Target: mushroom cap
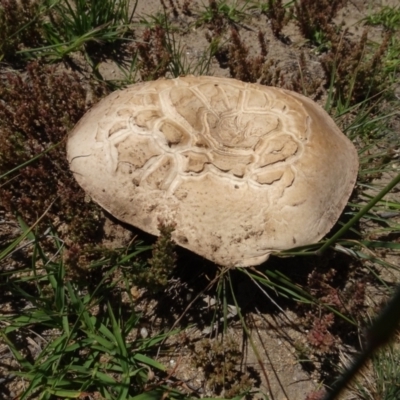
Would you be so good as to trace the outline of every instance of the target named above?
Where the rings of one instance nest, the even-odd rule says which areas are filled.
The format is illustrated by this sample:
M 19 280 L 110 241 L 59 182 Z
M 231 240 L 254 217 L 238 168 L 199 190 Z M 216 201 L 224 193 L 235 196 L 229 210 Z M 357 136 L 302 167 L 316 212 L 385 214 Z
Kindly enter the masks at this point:
M 250 266 L 264 262 L 270 253 L 317 242 L 330 230 L 341 214 L 356 182 L 358 163 L 356 148 L 321 107 L 306 97 L 291 91 L 226 78 L 187 76 L 169 80 L 165 79 L 132 85 L 109 95 L 88 111 L 71 132 L 68 139 L 67 150 L 70 167 L 77 181 L 92 198 L 115 217 L 157 236 L 159 221 L 176 224 L 173 238 L 177 244 L 223 266 Z

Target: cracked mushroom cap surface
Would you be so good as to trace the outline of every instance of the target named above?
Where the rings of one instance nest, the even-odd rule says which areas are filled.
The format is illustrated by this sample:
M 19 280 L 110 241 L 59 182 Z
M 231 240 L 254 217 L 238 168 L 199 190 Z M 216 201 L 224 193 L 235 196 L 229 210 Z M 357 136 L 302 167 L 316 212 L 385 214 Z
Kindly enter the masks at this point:
M 316 242 L 329 232 L 344 208 L 355 184 L 358 170 L 357 150 L 321 107 L 306 97 L 291 91 L 225 78 L 188 76 L 169 80 L 165 79 L 132 85 L 109 95 L 88 111 L 71 132 L 68 139 L 67 150 L 70 167 L 77 181 L 91 198 L 118 219 L 135 226 L 150 234 L 157 235 L 159 222 L 176 224 L 173 239 L 180 245 L 218 264 L 226 266 L 247 266 L 261 264 L 273 252 Z

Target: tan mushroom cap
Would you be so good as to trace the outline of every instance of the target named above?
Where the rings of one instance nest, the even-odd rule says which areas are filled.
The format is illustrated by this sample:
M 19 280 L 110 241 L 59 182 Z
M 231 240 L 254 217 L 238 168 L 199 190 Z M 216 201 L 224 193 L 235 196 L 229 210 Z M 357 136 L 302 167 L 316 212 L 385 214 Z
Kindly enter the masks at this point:
M 186 76 L 181 78 L 136 84 L 111 94 L 89 110 L 69 135 L 67 149 L 71 169 L 82 188 L 99 204 L 117 218 L 157 236 L 159 220 L 177 225 L 172 238 L 180 245 L 218 264 L 226 266 L 254 266 L 266 260 L 271 252 L 317 242 L 330 230 L 340 215 L 351 193 L 357 177 L 358 161 L 356 149 L 322 108 L 304 96 L 290 91 L 226 78 Z

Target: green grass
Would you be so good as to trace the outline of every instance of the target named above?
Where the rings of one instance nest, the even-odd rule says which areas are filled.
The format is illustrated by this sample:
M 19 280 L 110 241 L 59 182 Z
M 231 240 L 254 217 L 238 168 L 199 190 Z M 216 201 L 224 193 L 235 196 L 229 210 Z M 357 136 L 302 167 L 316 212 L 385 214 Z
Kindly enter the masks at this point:
M 204 8 L 196 22 L 198 26 L 205 24 L 210 24 L 214 23 L 216 19 L 222 19 L 225 23 L 232 24 L 237 24 L 243 21 L 246 17 L 246 12 L 251 2 L 250 0 L 242 1 L 237 0 L 229 2 L 225 0 L 210 1 L 208 5 L 204 4 Z
M 42 25 L 43 33 L 47 45 L 40 48 L 32 49 L 37 55 L 43 54 L 53 60 L 61 59 L 70 54 L 77 51 L 83 51 L 87 54 L 90 54 L 90 46 L 95 42 L 97 46 L 122 41 L 131 28 L 132 19 L 136 8 L 136 4 L 133 5 L 132 11 L 130 11 L 130 2 L 126 0 L 116 2 L 108 0 L 98 1 L 88 1 L 76 0 L 72 1 L 60 0 L 48 0 L 42 3 L 44 17 Z
M 208 335 L 187 345 L 197 367 L 204 368 L 206 394 L 238 398 L 257 394 L 273 399 L 271 388 L 252 387 L 246 368 L 241 368 L 239 345 L 230 334 L 233 323 L 239 322 L 246 344 L 253 349 L 263 381 L 270 382 L 261 351 L 257 346 L 250 322 L 252 313 L 242 306 L 236 283 L 246 279 L 275 312 L 283 313 L 288 309 L 295 315 L 305 343 L 291 343 L 305 369 L 321 364 L 320 383 L 339 392 L 367 358 L 371 360 L 363 382 L 351 387 L 361 399 L 395 399 L 399 389 L 398 341 L 373 353 L 397 331 L 399 299 L 395 296 L 384 314 L 376 319 L 381 303 L 372 308 L 369 287 L 376 288 L 385 303 L 395 292 L 399 271 L 400 202 L 397 193 L 400 177 L 396 118 L 400 103 L 394 91 L 399 86 L 399 9 L 386 7 L 370 13 L 359 25 L 381 26 L 389 33 L 376 44 L 364 35 L 358 42 L 331 24 L 340 2 L 327 3 L 263 1 L 209 1 L 188 16 L 176 1 L 156 15 L 138 16 L 128 1 L 45 1 L 36 2 L 24 1 L 24 13 L 16 3 L 0 1 L 0 51 L 1 63 L 0 106 L 0 217 L 16 223 L 20 231 L 4 237 L 0 251 L 0 300 L 12 306 L 10 311 L 0 310 L 0 343 L 8 345 L 16 364 L 7 372 L 21 382 L 17 396 L 22 399 L 81 398 L 85 395 L 114 400 L 132 399 L 192 398 L 200 394 L 184 388 L 182 380 L 174 376 L 161 357 L 175 352 L 169 343 L 191 325 L 202 329 L 199 303 L 205 294 L 216 299 L 208 323 Z M 101 211 L 89 204 L 68 174 L 63 141 L 66 133 L 85 111 L 85 97 L 96 100 L 112 90 L 140 80 L 213 73 L 219 64 L 230 71 L 279 85 L 289 82 L 299 91 L 315 95 L 305 84 L 303 75 L 287 75 L 284 65 L 267 79 L 263 67 L 276 68 L 276 61 L 262 48 L 262 63 L 243 38 L 255 20 L 265 35 L 271 30 L 274 37 L 293 50 L 281 33 L 285 23 L 294 23 L 307 41 L 301 51 L 319 54 L 324 75 L 325 108 L 335 119 L 340 128 L 358 147 L 360 167 L 356 190 L 332 233 L 319 243 L 274 254 L 269 262 L 257 268 L 207 272 L 204 286 L 191 282 L 197 291 L 186 301 L 182 281 L 190 265 L 179 265 L 167 226 L 163 237 L 153 246 L 139 236 L 125 248 L 109 249 L 102 247 Z M 181 282 L 171 306 L 180 303 L 180 315 L 171 326 L 160 327 L 148 337 L 139 336 L 143 305 L 130 293 L 133 286 L 143 287 L 147 297 L 157 302 L 174 282 Z M 338 380 L 344 370 L 339 364 L 341 342 L 359 351 L 358 363 Z M 191 62 L 188 58 L 186 36 L 192 30 L 207 37 L 208 43 Z M 104 57 L 112 61 L 123 78 L 105 81 L 99 70 Z M 370 327 L 373 319 L 370 339 L 358 344 L 358 334 Z M 56 69 L 66 65 L 84 74 L 59 74 Z M 36 344 L 35 351 L 26 350 L 32 341 Z M 313 16 L 306 12 L 316 6 Z M 316 12 L 326 6 L 322 16 Z M 387 278 L 392 272 L 394 283 Z M 38 63 L 28 64 L 33 57 Z M 228 43 L 234 35 L 236 43 Z
M 356 383 L 355 388 L 363 400 L 373 400 L 378 398 L 384 400 L 390 400 L 398 398 L 400 394 L 399 366 L 400 356 L 399 350 L 397 346 L 390 345 L 373 355 L 371 359 L 371 366 L 372 374 L 366 378 L 364 384 Z
M 387 29 L 392 30 L 396 30 L 400 29 L 400 7 L 394 7 L 384 6 L 377 12 L 373 13 L 364 19 L 365 22 L 370 25 L 380 25 Z
M 139 317 L 129 305 L 124 307 L 117 298 L 110 301 L 106 293 L 113 288 L 107 283 L 109 275 L 128 260 L 147 250 L 147 248 L 134 245 L 131 253 L 125 255 L 113 265 L 95 287 L 83 294 L 80 288 L 71 280 L 66 278 L 66 269 L 63 261 L 64 245 L 54 233 L 49 232 L 55 252 L 50 257 L 41 246 L 39 238 L 21 220 L 21 226 L 24 233 L 0 254 L 0 260 L 4 263 L 22 241 L 29 238 L 31 244 L 25 249 L 32 253 L 31 266 L 18 272 L 24 276 L 17 278 L 10 274 L 2 274 L 3 281 L 3 289 L 29 304 L 26 309 L 0 316 L 1 336 L 20 365 L 20 370 L 14 373 L 28 382 L 20 398 L 25 399 L 35 394 L 41 399 L 49 399 L 55 396 L 63 398 L 77 398 L 85 393 L 98 393 L 106 399 L 127 399 L 148 391 L 148 399 L 156 392 L 162 393 L 166 389 L 159 385 L 153 391 L 148 384 L 149 371 L 166 372 L 166 367 L 152 358 L 156 351 L 157 344 L 164 340 L 167 335 L 162 334 L 146 339 L 128 338 L 138 326 Z M 13 340 L 17 331 L 21 334 L 36 331 L 38 334 L 40 350 L 34 360 L 27 359 L 19 347 Z M 110 260 L 104 259 L 101 264 L 106 265 Z M 46 340 L 41 333 L 47 330 Z M 171 396 L 176 398 L 172 389 Z M 100 267 L 97 261 L 95 269 Z

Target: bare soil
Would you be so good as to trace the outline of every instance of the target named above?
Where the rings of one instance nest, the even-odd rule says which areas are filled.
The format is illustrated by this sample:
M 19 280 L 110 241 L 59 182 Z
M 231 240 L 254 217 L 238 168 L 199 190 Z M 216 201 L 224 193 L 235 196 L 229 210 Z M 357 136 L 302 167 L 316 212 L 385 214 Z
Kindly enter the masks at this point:
M 311 354 L 313 366 L 308 368 L 311 364 L 302 360 L 301 348 L 309 342 L 309 331 L 302 326 L 305 317 L 295 304 L 278 296 L 273 296 L 279 308 L 272 303 L 270 299 L 250 282 L 235 281 L 238 300 L 250 330 L 250 337 L 245 333 L 232 305 L 232 313 L 228 333 L 237 343 L 243 355 L 238 369 L 249 372 L 256 391 L 270 394 L 274 400 L 293 400 L 306 399 L 308 395 L 321 389 L 321 382 L 327 377 L 323 375 L 323 358 L 329 359 L 331 352 L 327 351 L 322 358 Z M 194 364 L 193 348 L 201 339 L 208 338 L 215 332 L 209 322 L 212 318 L 213 308 L 208 305 L 215 301 L 216 295 L 213 291 L 202 294 L 192 308 L 186 309 L 200 289 L 198 280 L 205 280 L 212 266 L 201 260 L 187 263 L 187 252 L 178 250 L 179 264 L 185 265 L 186 270 L 175 288 L 171 287 L 167 293 L 152 298 L 136 287 L 130 289 L 137 297 L 138 308 L 143 312 L 144 325 L 151 335 L 167 327 L 172 328 L 174 321 L 183 316 L 180 328 L 194 323 L 197 328 L 186 328 L 181 335 L 168 342 L 171 349 L 170 354 L 160 356 L 160 360 L 170 366 L 172 380 L 185 382 L 186 386 L 180 388 L 194 395 L 211 396 L 216 395 L 207 384 L 204 369 Z M 260 30 L 264 33 L 268 44 L 268 59 L 272 59 L 289 74 L 298 72 L 302 52 L 306 55 L 307 67 L 302 73 L 307 80 L 321 82 L 321 89 L 325 82 L 319 54 L 310 47 L 295 24 L 291 22 L 283 30 L 284 41 L 273 37 L 267 17 L 255 11 L 238 24 L 241 37 L 255 57 L 260 51 L 258 36 Z M 201 13 L 206 1 L 192 0 L 189 7 L 194 13 L 189 17 L 181 13 L 171 21 L 182 29 L 174 34 L 176 39 L 184 49 L 188 62 L 195 62 L 202 56 L 209 46 L 206 36 L 208 30 L 206 26 L 195 28 L 194 23 Z M 302 261 L 273 260 L 272 265 L 291 275 L 291 279 L 304 283 L 316 264 L 336 264 L 346 278 L 357 280 L 363 272 L 363 266 L 356 265 L 349 259 L 330 255 L 328 260 Z M 398 0 L 375 1 L 351 0 L 335 19 L 349 28 L 348 35 L 361 36 L 360 21 L 383 5 L 397 6 Z M 0 386 L 6 384 L 12 399 L 27 384 L 17 379 L 8 379 L 7 368 L 16 368 L 17 364 L 7 346 L 0 342 Z M 128 244 L 136 236 L 136 232 L 107 217 L 103 244 L 112 248 Z M 337 364 L 351 356 L 357 351 L 357 341 L 340 340 L 346 336 L 339 332 L 334 343 L 335 349 L 332 354 L 334 361 L 340 355 Z M 10 215 L 0 214 L 0 246 L 18 233 L 18 226 Z M 136 11 L 137 18 L 164 13 L 159 0 L 139 0 Z M 109 60 L 101 64 L 99 71 L 105 79 L 116 80 L 124 78 L 117 66 Z M 229 72 L 224 63 L 213 58 L 208 75 L 229 77 Z M 43 343 L 41 338 L 34 336 L 27 338 L 31 345 L 25 350 L 34 356 Z M 385 256 L 388 262 L 400 267 L 399 254 L 388 251 Z M 370 37 L 377 41 L 382 39 L 380 28 L 370 27 Z M 327 93 L 323 90 L 315 101 L 324 104 Z M 396 283 L 399 278 L 397 273 L 383 278 Z M 355 399 L 354 392 L 347 392 L 340 399 Z M 367 284 L 369 293 L 380 293 L 375 287 Z M 3 311 L 11 305 L 6 300 L 1 306 Z M 143 28 L 139 26 L 136 33 L 139 39 Z M 367 305 L 373 308 L 379 306 L 379 302 Z M 259 393 L 250 398 L 263 398 Z M 376 298 L 375 294 L 366 298 Z M 141 333 L 134 332 L 132 337 Z M 188 271 L 188 264 L 192 270 Z

